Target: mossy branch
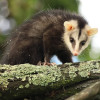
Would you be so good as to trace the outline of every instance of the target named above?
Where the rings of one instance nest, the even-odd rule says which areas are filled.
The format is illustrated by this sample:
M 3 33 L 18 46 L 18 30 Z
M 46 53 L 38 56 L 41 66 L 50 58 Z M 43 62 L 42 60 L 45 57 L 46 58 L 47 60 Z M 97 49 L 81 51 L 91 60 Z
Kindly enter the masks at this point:
M 89 62 L 73 63 L 67 63 L 62 65 L 54 66 L 38 66 L 27 64 L 13 65 L 15 66 L 7 65 L 0 65 L 0 98 L 3 100 L 13 100 L 16 98 L 21 98 L 28 97 L 32 95 L 37 95 L 46 94 L 49 90 L 49 92 L 52 91 L 56 90 L 62 87 L 69 86 L 75 83 L 82 82 L 80 81 L 86 80 L 91 78 L 98 79 L 100 78 L 100 61 L 87 61 Z

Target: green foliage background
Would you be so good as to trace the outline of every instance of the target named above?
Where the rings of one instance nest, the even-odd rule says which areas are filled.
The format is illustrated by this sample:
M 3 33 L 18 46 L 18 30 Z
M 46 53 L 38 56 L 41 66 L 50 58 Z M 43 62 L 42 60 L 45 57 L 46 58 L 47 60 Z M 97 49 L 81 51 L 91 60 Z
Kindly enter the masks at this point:
M 14 18 L 16 20 L 17 24 L 21 24 L 24 20 L 30 18 L 30 16 L 31 16 L 37 12 L 40 11 L 48 9 L 65 9 L 71 11 L 78 12 L 78 8 L 79 2 L 78 0 L 8 0 L 10 12 L 10 16 Z

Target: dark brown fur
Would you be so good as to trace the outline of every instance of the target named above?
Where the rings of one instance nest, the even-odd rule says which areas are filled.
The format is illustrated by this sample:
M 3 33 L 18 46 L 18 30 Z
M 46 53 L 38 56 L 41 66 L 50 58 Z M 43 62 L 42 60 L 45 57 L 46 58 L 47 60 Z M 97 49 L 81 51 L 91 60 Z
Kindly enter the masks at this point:
M 13 33 L 11 35 L 8 41 L 8 44 L 5 51 L 3 56 L 1 60 L 1 63 L 4 64 L 12 64 L 10 65 L 21 64 L 26 63 L 35 64 L 35 65 L 40 61 L 44 62 L 44 58 L 47 62 L 50 62 L 50 58 L 54 55 L 57 55 L 60 60 L 64 63 L 66 62 L 70 62 L 72 61 L 71 59 L 72 55 L 64 43 L 62 38 L 64 31 L 64 27 L 63 25 L 64 21 L 70 20 L 73 19 L 78 20 L 79 24 L 79 28 L 83 28 L 84 26 L 87 22 L 81 17 L 77 15 L 71 14 L 61 10 L 52 10 L 50 11 L 42 12 L 37 14 L 31 19 L 23 24 Z

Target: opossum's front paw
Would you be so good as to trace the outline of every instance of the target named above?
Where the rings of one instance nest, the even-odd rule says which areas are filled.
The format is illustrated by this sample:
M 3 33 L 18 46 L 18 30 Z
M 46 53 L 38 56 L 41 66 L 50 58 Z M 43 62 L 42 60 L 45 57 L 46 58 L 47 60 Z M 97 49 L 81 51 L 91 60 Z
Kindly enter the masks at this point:
M 57 64 L 55 63 L 43 62 L 39 61 L 37 65 L 41 66 L 42 65 L 54 66 Z
M 42 62 L 40 61 L 36 64 L 39 66 L 43 65 L 42 64 Z
M 55 63 L 44 62 L 43 65 L 54 66 L 57 64 Z

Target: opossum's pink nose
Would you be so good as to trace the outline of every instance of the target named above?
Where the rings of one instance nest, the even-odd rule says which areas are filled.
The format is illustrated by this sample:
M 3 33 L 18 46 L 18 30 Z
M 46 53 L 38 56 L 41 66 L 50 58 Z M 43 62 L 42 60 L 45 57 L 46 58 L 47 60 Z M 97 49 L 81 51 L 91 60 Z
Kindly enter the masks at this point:
M 78 56 L 78 52 L 77 54 L 76 52 L 72 55 L 77 56 Z
M 73 53 L 74 56 L 78 56 L 79 55 L 78 50 L 75 50 Z

